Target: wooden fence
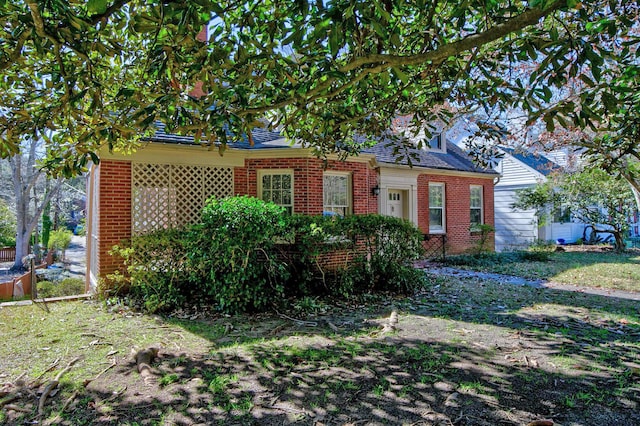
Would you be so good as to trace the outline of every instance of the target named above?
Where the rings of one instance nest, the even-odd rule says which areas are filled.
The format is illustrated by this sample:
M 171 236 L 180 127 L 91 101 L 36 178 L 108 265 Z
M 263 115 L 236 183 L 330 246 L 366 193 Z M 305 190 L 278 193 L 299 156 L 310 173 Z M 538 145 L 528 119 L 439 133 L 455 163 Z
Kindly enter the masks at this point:
M 16 248 L 14 247 L 4 247 L 0 248 L 0 262 L 13 262 L 15 259 L 16 252 Z
M 0 283 L 0 301 L 15 299 L 20 299 L 31 294 L 33 285 L 35 284 L 32 280 L 32 276 L 31 271 L 27 271 L 26 273 L 18 277 L 13 278 L 11 281 Z M 35 266 L 35 269 L 39 269 L 46 268 L 48 264 L 45 263 Z M 33 278 L 37 281 L 37 279 L 34 272 Z

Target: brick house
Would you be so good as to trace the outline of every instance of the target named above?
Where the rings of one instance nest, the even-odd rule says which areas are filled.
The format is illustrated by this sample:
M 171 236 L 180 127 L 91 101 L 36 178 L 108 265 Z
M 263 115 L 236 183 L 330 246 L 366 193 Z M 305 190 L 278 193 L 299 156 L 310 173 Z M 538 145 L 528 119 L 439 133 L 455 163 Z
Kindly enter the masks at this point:
M 327 214 L 359 214 L 378 213 L 406 218 L 420 227 L 424 233 L 427 246 L 445 242 L 447 253 L 463 252 L 473 246 L 476 235 L 469 231 L 472 222 L 494 225 L 493 201 L 495 172 L 476 167 L 461 149 L 437 136 L 428 149 L 415 149 L 411 167 L 395 160 L 392 149 L 384 141 L 344 161 L 332 157 L 325 161 L 314 156 L 312 150 L 289 142 L 277 132 L 258 129 L 253 132 L 254 146 L 241 142 L 229 147 L 222 155 L 194 143 L 192 138 L 167 134 L 160 128 L 144 147 L 131 155 L 103 153 L 100 164 L 91 168 L 88 187 L 87 254 L 87 287 L 94 288 L 99 278 L 121 267 L 118 260 L 109 255 L 111 247 L 132 236 L 153 230 L 197 221 L 206 199 L 212 196 L 250 195 L 274 202 L 285 207 L 289 212 L 314 215 Z

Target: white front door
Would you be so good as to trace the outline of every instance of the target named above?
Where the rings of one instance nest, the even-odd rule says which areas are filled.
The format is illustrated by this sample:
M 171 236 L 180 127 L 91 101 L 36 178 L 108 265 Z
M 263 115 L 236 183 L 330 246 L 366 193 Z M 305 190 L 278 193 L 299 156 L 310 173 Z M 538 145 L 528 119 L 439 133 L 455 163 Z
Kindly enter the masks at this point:
M 404 218 L 403 203 L 403 191 L 388 189 L 387 211 L 387 215 L 400 218 Z

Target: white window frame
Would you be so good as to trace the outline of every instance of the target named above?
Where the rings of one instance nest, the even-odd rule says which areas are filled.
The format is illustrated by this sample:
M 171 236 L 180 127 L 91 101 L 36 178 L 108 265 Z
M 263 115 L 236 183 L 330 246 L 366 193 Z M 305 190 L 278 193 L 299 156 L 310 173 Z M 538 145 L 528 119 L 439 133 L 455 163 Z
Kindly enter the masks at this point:
M 428 208 L 429 214 L 429 234 L 442 234 L 446 232 L 446 197 L 445 184 L 437 182 L 429 182 L 429 204 Z M 431 196 L 433 188 L 439 188 L 442 192 L 442 205 L 434 207 L 431 204 Z M 435 226 L 431 223 L 431 209 L 440 209 L 442 213 L 442 224 Z
M 323 172 L 323 213 L 326 211 L 334 211 L 333 208 L 344 208 L 345 212 L 345 216 L 353 213 L 352 185 L 352 175 L 350 172 L 328 171 Z M 325 189 L 325 177 L 337 177 L 346 178 L 347 182 L 346 192 L 346 205 L 333 205 L 327 204 Z
M 480 225 L 484 224 L 484 197 L 483 195 L 484 189 L 482 185 L 470 185 L 470 199 L 469 197 L 470 205 L 470 225 L 472 230 Z M 479 210 L 480 214 L 480 223 L 475 223 L 471 222 L 471 210 Z M 473 206 L 474 194 L 473 195 L 474 190 L 479 191 L 479 198 L 480 206 Z
M 274 203 L 280 206 L 285 207 L 290 214 L 293 214 L 294 210 L 294 198 L 295 190 L 294 171 L 291 169 L 262 169 L 258 171 L 257 175 L 258 183 L 258 198 L 264 200 L 263 196 L 264 190 L 263 184 L 263 180 L 265 176 L 284 175 L 290 176 L 291 182 L 291 186 L 290 191 L 291 201 L 289 204 L 279 203 Z M 273 201 L 272 196 L 270 199 L 264 201 Z

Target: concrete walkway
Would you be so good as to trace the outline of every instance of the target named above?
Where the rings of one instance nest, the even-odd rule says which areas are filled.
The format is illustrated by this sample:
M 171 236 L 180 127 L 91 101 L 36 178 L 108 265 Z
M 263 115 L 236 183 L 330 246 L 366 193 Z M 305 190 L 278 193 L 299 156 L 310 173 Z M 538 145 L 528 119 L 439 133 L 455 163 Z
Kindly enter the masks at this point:
M 84 279 L 86 274 L 86 236 L 79 236 L 73 235 L 71 243 L 65 254 L 65 267 L 70 277 L 75 278 Z

